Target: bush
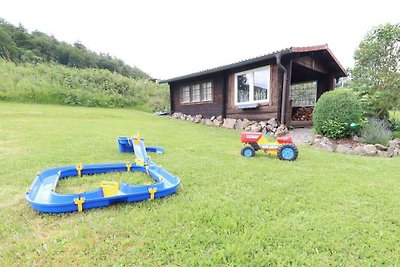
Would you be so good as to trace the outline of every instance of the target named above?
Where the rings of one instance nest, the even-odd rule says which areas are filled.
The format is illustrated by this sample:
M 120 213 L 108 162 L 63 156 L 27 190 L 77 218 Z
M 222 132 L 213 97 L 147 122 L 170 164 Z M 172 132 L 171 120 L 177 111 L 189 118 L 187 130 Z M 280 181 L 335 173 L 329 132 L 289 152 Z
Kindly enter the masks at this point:
M 377 119 L 371 119 L 370 118 L 369 123 L 365 124 L 363 129 L 362 132 L 363 141 L 369 144 L 378 144 L 387 145 L 389 141 L 392 137 L 392 133 L 389 128 L 389 127 L 383 120 Z
M 357 129 L 352 129 L 349 124 L 353 123 L 360 124 L 362 117 L 362 108 L 354 92 L 349 89 L 338 89 L 327 92 L 322 95 L 316 104 L 313 114 L 313 123 L 316 132 L 330 138 L 340 138 L 353 135 L 357 133 Z

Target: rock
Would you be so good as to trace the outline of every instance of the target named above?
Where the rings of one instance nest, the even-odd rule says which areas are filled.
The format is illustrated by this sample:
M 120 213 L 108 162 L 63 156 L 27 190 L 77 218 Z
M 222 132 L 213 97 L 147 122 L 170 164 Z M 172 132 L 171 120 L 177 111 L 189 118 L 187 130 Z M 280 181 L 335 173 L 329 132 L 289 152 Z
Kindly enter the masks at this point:
M 245 118 L 244 120 L 243 118 L 243 124 L 242 125 L 243 129 L 249 126 L 250 125 L 250 121 L 249 120 Z
M 222 125 L 223 121 L 220 121 L 216 119 L 213 120 L 213 124 L 214 126 L 218 126 L 218 127 Z
M 363 142 L 363 138 L 356 135 L 352 137 L 352 139 L 354 142 L 358 142 L 359 143 Z
M 320 142 L 323 137 L 321 136 L 318 138 L 314 138 L 310 143 L 310 145 L 312 145 L 316 143 Z
M 267 123 L 267 124 L 272 126 L 276 128 L 277 126 L 278 128 L 278 125 L 275 118 L 270 119 Z
M 210 119 L 206 119 L 205 122 L 205 124 L 211 126 L 209 125 L 213 125 L 213 121 Z
M 395 156 L 395 148 L 391 146 L 389 146 L 387 150 L 387 155 L 388 157 L 392 157 Z
M 257 123 L 256 123 L 252 125 L 251 124 L 250 131 L 253 132 L 260 132 L 262 129 L 261 125 Z
M 338 146 L 337 144 L 336 151 L 338 153 L 349 154 L 353 154 L 353 150 L 349 147 L 345 145 L 341 144 L 339 144 Z
M 202 120 L 203 116 L 200 114 L 196 115 L 194 118 L 194 122 L 196 123 L 200 123 Z
M 252 126 L 248 126 L 243 129 L 246 131 L 250 131 L 251 127 Z
M 389 143 L 389 147 L 398 148 L 400 148 L 400 141 L 394 140 L 390 140 Z
M 382 151 L 378 149 L 377 151 L 377 155 L 381 157 L 388 157 L 388 153 L 386 151 Z
M 276 129 L 275 134 L 275 136 L 278 137 L 282 136 L 288 133 L 288 130 L 286 126 L 285 125 L 281 125 Z
M 266 122 L 262 121 L 260 122 L 259 123 L 262 128 L 265 128 L 267 126 Z
M 183 114 L 179 112 L 176 112 L 172 114 L 172 118 L 176 119 L 181 118 L 181 117 Z
M 202 118 L 200 123 L 202 124 L 206 124 L 206 119 L 204 118 Z
M 213 116 L 210 118 L 212 121 L 216 119 L 216 118 L 217 117 Z
M 388 147 L 380 144 L 375 144 L 375 146 L 378 150 L 383 151 L 387 151 Z
M 364 151 L 363 146 L 359 145 L 361 146 L 357 146 L 354 150 L 354 152 L 353 150 L 354 154 L 361 156 L 364 156 L 365 155 Z
M 317 139 L 320 141 L 314 140 L 316 141 L 313 145 L 313 146 L 318 148 L 324 150 L 328 151 L 333 152 L 336 150 L 336 145 L 329 139 L 325 137 L 321 138 L 323 139 Z
M 378 150 L 377 149 L 375 146 L 376 145 L 366 144 L 368 145 L 364 145 L 363 148 L 364 154 L 367 156 L 374 156 L 376 155 Z
M 399 156 L 400 154 L 400 149 L 399 148 L 395 148 L 394 151 L 393 157 L 394 156 Z
M 270 132 L 275 133 L 276 129 L 276 128 L 271 125 L 267 125 L 266 128 L 268 132 Z
M 185 118 L 187 119 L 185 120 L 192 121 L 192 117 L 193 118 L 191 115 L 189 115 Z M 195 119 L 193 119 L 193 120 L 194 120 Z
M 224 120 L 222 127 L 232 129 L 234 129 L 236 121 L 236 119 L 227 118 L 225 119 Z
M 216 120 L 220 122 L 222 125 L 223 121 L 223 117 L 221 115 L 217 117 Z
M 236 120 L 234 128 L 238 130 L 243 130 L 243 121 L 241 119 L 237 119 L 239 120 Z

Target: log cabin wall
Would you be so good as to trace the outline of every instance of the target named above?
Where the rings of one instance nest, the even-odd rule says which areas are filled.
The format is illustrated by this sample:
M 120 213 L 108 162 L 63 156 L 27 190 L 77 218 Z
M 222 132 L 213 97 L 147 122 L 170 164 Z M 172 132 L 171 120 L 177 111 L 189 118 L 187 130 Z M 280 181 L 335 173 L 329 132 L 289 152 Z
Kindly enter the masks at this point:
M 171 112 L 180 112 L 185 114 L 194 116 L 200 114 L 207 118 L 214 116 L 224 116 L 224 82 L 224 76 L 222 72 L 212 75 L 202 76 L 195 79 L 189 79 L 175 82 L 170 85 L 170 92 Z M 212 101 L 208 102 L 190 103 L 182 103 L 183 96 L 182 95 L 182 87 L 184 86 L 196 84 L 210 81 L 212 82 Z
M 259 121 L 263 120 L 267 120 L 271 118 L 277 118 L 280 104 L 279 105 L 280 92 L 279 87 L 281 84 L 278 79 L 279 73 L 275 58 L 274 59 L 255 64 L 240 68 L 230 70 L 227 74 L 226 95 L 226 117 L 230 118 L 241 119 L 248 118 L 246 119 Z M 258 108 L 244 109 L 238 108 L 235 104 L 235 74 L 244 71 L 258 68 L 270 65 L 270 92 L 268 92 L 270 95 L 270 99 L 269 103 L 265 103 L 261 104 Z

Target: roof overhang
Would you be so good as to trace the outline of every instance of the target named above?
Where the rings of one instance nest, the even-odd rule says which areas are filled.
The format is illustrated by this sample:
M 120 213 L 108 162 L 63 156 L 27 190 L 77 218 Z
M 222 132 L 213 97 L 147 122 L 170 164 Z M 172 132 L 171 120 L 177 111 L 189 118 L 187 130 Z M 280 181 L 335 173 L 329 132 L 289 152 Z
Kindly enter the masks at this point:
M 326 44 L 324 45 L 313 46 L 303 47 L 293 47 L 280 50 L 272 53 L 249 59 L 244 60 L 234 63 L 225 65 L 218 67 L 205 70 L 173 78 L 159 81 L 162 83 L 170 83 L 182 80 L 203 76 L 242 67 L 274 58 L 278 55 L 285 55 L 293 53 L 301 53 L 312 52 L 325 51 L 330 58 L 335 64 L 336 77 L 346 77 L 346 71 L 333 54 Z

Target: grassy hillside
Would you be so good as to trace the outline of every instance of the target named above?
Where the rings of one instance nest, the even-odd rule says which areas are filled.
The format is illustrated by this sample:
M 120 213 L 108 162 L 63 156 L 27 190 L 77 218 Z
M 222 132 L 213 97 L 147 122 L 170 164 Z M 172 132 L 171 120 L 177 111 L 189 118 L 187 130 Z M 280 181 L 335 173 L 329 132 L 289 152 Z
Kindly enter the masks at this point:
M 135 79 L 112 73 L 106 70 L 92 69 L 81 69 L 69 68 L 56 64 L 21 64 L 17 65 L 11 62 L 0 60 L 0 100 L 19 102 L 34 102 L 38 103 L 72 105 L 95 107 L 128 107 L 146 111 L 153 111 L 157 109 L 166 109 L 169 104 L 169 92 L 167 85 L 160 85 L 148 80 L 142 79 Z
M 400 229 L 400 180 L 398 169 L 400 158 L 389 159 L 360 157 L 319 151 L 301 145 L 298 161 L 286 162 L 260 154 L 254 158 L 244 158 L 239 155 L 241 145 L 238 132 L 159 117 L 132 110 L 90 108 L 43 105 L 0 103 L 0 244 L 0 265 L 74 266 L 78 265 L 155 266 L 173 265 L 188 266 L 222 266 L 308 265 L 393 266 L 400 265 L 399 233 Z M 146 145 L 156 145 L 165 147 L 165 155 L 151 155 L 154 161 L 181 178 L 182 185 L 177 194 L 160 200 L 129 204 L 123 203 L 104 208 L 69 214 L 53 215 L 36 213 L 25 201 L 24 193 L 33 180 L 38 170 L 65 165 L 130 161 L 133 155 L 117 153 L 117 136 L 137 134 L 144 136 Z M 91 187 L 88 177 L 80 182 L 75 177 L 62 184 L 62 190 Z M 117 174 L 110 174 L 106 180 L 121 180 Z M 142 177 L 133 176 L 137 182 L 143 182 Z

